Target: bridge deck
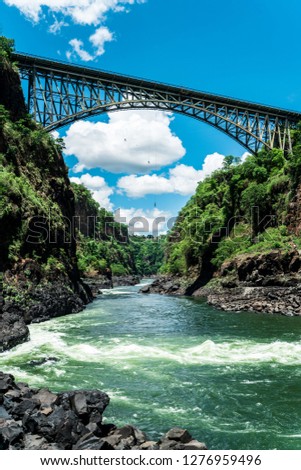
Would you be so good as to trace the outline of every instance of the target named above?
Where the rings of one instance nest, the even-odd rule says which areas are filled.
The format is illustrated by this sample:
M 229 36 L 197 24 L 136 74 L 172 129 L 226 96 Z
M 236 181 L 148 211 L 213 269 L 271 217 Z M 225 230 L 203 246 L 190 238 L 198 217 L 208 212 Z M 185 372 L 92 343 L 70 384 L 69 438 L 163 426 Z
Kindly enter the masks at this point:
M 252 113 L 265 113 L 271 116 L 275 115 L 283 119 L 287 119 L 291 122 L 296 122 L 301 121 L 301 112 L 274 107 L 215 94 L 208 93 L 182 87 L 162 83 L 110 72 L 84 66 L 73 65 L 69 63 L 61 61 L 56 61 L 22 53 L 17 52 L 12 54 L 12 58 L 22 67 L 29 68 L 35 67 L 41 70 L 48 70 L 55 72 L 73 75 L 79 77 L 83 77 L 89 80 L 98 80 L 113 81 L 122 85 L 127 84 L 145 89 L 164 92 L 171 92 L 179 94 L 182 98 L 186 96 L 202 100 L 209 100 L 220 105 L 226 105 L 240 109 L 247 110 Z

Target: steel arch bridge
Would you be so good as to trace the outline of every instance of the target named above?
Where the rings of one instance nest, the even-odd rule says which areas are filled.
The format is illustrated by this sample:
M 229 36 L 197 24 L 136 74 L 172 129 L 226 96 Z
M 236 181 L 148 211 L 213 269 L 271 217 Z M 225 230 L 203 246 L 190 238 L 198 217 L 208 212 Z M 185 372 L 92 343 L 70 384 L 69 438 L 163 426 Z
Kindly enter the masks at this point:
M 12 58 L 17 62 L 22 80 L 26 80 L 28 113 L 49 132 L 80 119 L 117 110 L 136 109 L 155 109 L 174 112 L 191 117 L 208 124 L 227 134 L 238 142 L 250 152 L 255 153 L 262 148 L 272 149 L 276 147 L 291 153 L 292 147 L 290 132 L 301 119 L 301 113 L 202 92 L 99 70 L 46 59 L 21 53 L 13 53 Z

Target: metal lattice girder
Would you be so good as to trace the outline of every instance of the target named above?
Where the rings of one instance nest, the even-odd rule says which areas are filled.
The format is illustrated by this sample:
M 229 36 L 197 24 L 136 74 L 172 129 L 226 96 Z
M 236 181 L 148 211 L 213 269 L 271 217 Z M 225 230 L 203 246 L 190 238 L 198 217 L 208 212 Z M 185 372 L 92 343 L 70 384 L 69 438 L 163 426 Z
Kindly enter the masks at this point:
M 51 131 L 80 119 L 116 110 L 137 109 L 156 109 L 175 112 L 206 122 L 230 136 L 253 154 L 264 147 L 271 149 L 276 147 L 290 152 L 292 148 L 290 131 L 301 119 L 301 113 L 290 111 L 225 97 L 116 74 L 41 58 L 24 54 L 14 53 L 13 58 L 18 64 L 21 76 L 27 83 L 28 95 L 27 99 L 28 111 L 46 130 Z

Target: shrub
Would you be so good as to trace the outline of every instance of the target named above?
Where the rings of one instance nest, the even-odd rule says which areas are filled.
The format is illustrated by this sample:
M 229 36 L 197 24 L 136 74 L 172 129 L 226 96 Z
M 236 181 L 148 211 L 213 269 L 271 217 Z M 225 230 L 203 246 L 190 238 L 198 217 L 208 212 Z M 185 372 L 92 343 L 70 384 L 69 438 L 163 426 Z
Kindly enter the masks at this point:
M 111 266 L 111 270 L 113 275 L 116 276 L 122 276 L 128 274 L 127 270 L 123 265 L 116 263 L 112 263 Z

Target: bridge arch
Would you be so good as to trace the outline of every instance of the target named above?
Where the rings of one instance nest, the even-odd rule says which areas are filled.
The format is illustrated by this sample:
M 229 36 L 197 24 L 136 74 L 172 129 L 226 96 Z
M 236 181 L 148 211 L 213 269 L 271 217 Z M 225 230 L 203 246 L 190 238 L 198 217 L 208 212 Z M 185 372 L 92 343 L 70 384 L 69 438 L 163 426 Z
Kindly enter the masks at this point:
M 231 137 L 250 152 L 255 153 L 262 148 L 272 149 L 276 147 L 290 152 L 292 148 L 290 131 L 301 119 L 301 113 L 276 108 L 174 86 L 111 73 L 85 67 L 81 67 L 22 54 L 14 53 L 13 58 L 18 64 L 21 76 L 26 82 L 28 92 L 27 97 L 28 112 L 47 130 L 51 131 L 81 119 L 118 110 L 135 109 L 154 109 L 181 114 L 209 124 Z
M 146 101 L 138 100 L 116 103 L 110 106 L 102 105 L 95 106 L 89 110 L 83 110 L 73 115 L 64 117 L 60 120 L 51 125 L 47 126 L 46 130 L 52 131 L 70 124 L 79 120 L 86 119 L 90 117 L 118 111 L 137 110 L 158 110 L 167 112 L 171 112 L 189 117 L 205 123 L 215 128 L 229 136 L 252 153 L 256 153 L 261 148 L 271 149 L 270 141 L 266 141 L 262 138 L 257 136 L 252 130 L 244 128 L 243 125 L 232 120 L 227 117 L 220 116 L 216 113 L 192 106 L 187 110 L 178 110 L 173 107 L 174 103 L 162 102 L 162 107 L 159 101 L 150 106 Z M 207 119 L 202 115 L 205 113 L 207 114 Z M 271 141 L 274 137 L 270 136 Z

